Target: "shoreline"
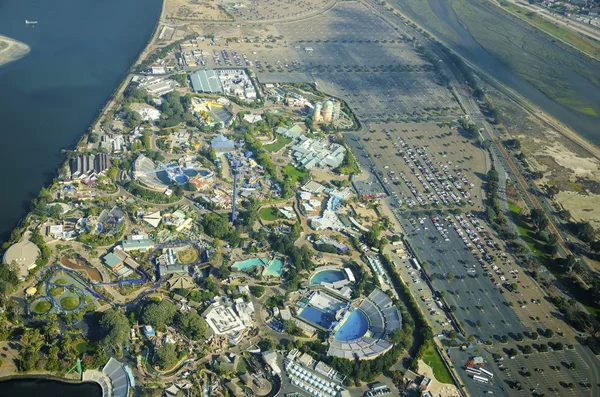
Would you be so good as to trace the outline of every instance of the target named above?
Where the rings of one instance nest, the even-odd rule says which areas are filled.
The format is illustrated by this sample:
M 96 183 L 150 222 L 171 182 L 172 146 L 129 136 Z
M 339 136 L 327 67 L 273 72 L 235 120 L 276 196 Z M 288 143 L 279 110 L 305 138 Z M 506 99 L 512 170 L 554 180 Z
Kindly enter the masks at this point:
M 0 43 L 4 42 L 8 45 L 5 49 L 0 49 L 0 66 L 13 62 L 20 59 L 25 56 L 31 52 L 31 48 L 26 44 L 17 40 L 10 38 L 6 36 L 0 35 Z
M 16 380 L 22 380 L 33 379 L 54 381 L 59 382 L 73 384 L 92 383 L 96 384 L 101 387 L 99 383 L 94 381 L 85 381 L 73 378 L 68 378 L 60 377 L 56 375 L 49 373 L 35 373 L 23 374 L 15 373 L 17 374 L 5 375 L 0 375 L 0 383 L 5 381 Z

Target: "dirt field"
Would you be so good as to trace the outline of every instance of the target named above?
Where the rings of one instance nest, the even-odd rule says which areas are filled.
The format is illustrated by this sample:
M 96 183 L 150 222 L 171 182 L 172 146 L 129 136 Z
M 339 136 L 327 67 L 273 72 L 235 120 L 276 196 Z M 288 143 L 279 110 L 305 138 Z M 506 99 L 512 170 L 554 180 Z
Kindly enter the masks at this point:
M 177 20 L 220 21 L 230 20 L 229 16 L 224 12 L 218 8 L 218 4 L 216 1 L 188 0 L 170 0 L 166 2 L 164 16 L 166 19 Z
M 314 0 L 244 0 L 240 1 L 226 0 L 224 6 L 228 13 L 234 17 L 238 21 L 263 21 L 296 18 L 300 18 L 325 8 L 334 3 L 333 0 L 320 1 Z
M 542 184 L 549 184 L 558 187 L 560 192 L 556 197 L 556 201 L 571 213 L 576 220 L 589 220 L 595 228 L 600 229 L 600 162 L 596 156 L 559 133 L 543 125 L 538 121 L 518 108 L 500 97 L 494 98 L 505 109 L 504 114 L 505 139 L 518 138 L 521 142 L 523 151 L 527 156 L 527 162 L 534 170 L 543 172 Z
M 62 265 L 68 268 L 76 270 L 82 270 L 87 273 L 87 274 L 91 280 L 102 282 L 102 277 L 99 271 L 90 265 L 88 265 L 84 262 L 64 257 L 60 261 Z

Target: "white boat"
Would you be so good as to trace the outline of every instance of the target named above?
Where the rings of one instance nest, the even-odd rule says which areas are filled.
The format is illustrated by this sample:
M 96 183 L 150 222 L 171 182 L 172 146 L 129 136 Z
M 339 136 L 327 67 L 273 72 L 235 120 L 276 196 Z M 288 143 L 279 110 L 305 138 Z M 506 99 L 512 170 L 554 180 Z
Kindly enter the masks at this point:
M 39 23 L 37 21 L 33 21 L 25 20 L 25 23 L 28 25 L 33 24 L 35 24 Z

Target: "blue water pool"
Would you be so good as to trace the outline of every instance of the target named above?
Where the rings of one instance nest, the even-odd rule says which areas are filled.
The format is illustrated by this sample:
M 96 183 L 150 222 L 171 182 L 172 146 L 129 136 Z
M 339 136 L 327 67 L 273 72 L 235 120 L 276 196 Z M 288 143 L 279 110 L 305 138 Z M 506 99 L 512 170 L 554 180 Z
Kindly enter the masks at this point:
M 367 332 L 369 325 L 368 319 L 364 313 L 361 310 L 357 309 L 350 313 L 348 317 L 335 334 L 334 337 L 336 340 L 344 342 L 351 341 L 355 340 L 363 336 Z
M 336 319 L 334 317 L 311 306 L 306 306 L 299 314 L 299 316 L 328 330 Z
M 209 175 L 210 173 L 209 171 L 205 170 L 200 170 L 199 173 L 201 176 L 205 176 L 204 177 Z
M 254 258 L 246 260 L 239 262 L 237 262 L 232 266 L 235 270 L 240 271 L 246 271 L 253 268 L 257 266 L 263 266 L 268 263 L 268 259 L 266 258 Z
M 280 277 L 282 272 L 283 264 L 282 260 L 279 259 L 275 259 L 266 267 L 265 272 L 266 275 L 276 277 Z
M 189 179 L 187 175 L 183 174 L 179 174 L 174 177 L 175 181 L 179 184 L 182 185 L 187 183 Z
M 338 281 L 345 280 L 346 276 L 344 271 L 339 269 L 331 269 L 329 270 L 325 270 L 317 272 L 310 280 L 310 285 L 319 285 L 323 282 L 332 283 Z
M 191 169 L 186 169 L 182 172 L 186 175 L 191 178 L 196 176 L 199 173 L 195 170 L 190 168 Z

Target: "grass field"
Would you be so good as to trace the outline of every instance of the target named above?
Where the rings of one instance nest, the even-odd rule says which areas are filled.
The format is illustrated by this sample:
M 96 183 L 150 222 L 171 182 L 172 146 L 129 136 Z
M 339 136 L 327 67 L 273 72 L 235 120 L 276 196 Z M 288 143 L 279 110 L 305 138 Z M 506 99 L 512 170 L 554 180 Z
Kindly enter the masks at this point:
M 435 378 L 441 383 L 449 384 L 453 384 L 452 378 L 449 372 L 443 362 L 442 359 L 434 347 L 430 347 L 425 353 L 423 357 L 423 361 L 432 368 Z
M 60 301 L 60 305 L 66 310 L 72 310 L 76 309 L 79 305 L 79 300 L 78 298 L 73 296 L 69 296 L 69 297 L 62 298 Z
M 50 294 L 52 297 L 56 297 L 61 295 L 64 291 L 64 288 L 62 287 L 52 287 L 50 290 Z
M 81 354 L 86 353 L 90 353 L 95 351 L 95 350 L 94 346 L 85 342 L 81 342 L 77 344 L 76 347 L 77 352 Z
M 600 51 L 596 45 L 589 41 L 564 28 L 557 26 L 547 19 L 540 17 L 535 13 L 521 8 L 521 7 L 505 1 L 499 1 L 500 5 L 508 11 L 519 17 L 524 19 L 543 31 L 569 44 L 583 52 L 595 58 L 600 58 Z
M 270 207 L 265 207 L 260 210 L 259 215 L 262 220 L 269 221 L 274 221 L 278 219 L 279 218 L 278 214 L 278 210 Z
M 294 184 L 297 183 L 298 179 L 307 175 L 307 173 L 299 170 L 295 168 L 295 167 L 291 165 L 288 165 L 284 167 L 282 171 L 285 176 L 289 177 L 290 181 Z
M 292 140 L 291 138 L 288 138 L 281 135 L 277 134 L 276 141 L 273 143 L 264 146 L 265 149 L 271 152 L 275 153 L 281 150 L 285 145 L 289 144 Z
M 54 281 L 56 284 L 60 284 L 63 285 L 67 284 L 67 280 L 62 278 L 60 279 L 58 279 Z
M 535 233 L 531 228 L 523 219 L 521 215 L 522 209 L 513 202 L 509 200 L 508 202 L 509 210 L 511 211 L 511 215 L 521 237 L 527 244 L 536 257 L 543 259 L 545 258 L 545 254 L 538 248 L 538 244 L 542 244 L 534 237 Z
M 181 263 L 183 264 L 187 264 L 192 263 L 198 260 L 198 255 L 199 257 L 197 250 L 193 247 L 189 247 L 184 250 L 179 252 L 178 253 L 178 257 Z
M 8 47 L 8 43 L 4 41 L 0 41 L 0 51 L 6 49 Z
M 40 300 L 33 305 L 31 309 L 34 313 L 39 314 L 43 314 L 49 311 L 51 307 L 51 303 L 49 301 L 45 300 Z

